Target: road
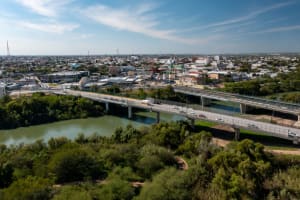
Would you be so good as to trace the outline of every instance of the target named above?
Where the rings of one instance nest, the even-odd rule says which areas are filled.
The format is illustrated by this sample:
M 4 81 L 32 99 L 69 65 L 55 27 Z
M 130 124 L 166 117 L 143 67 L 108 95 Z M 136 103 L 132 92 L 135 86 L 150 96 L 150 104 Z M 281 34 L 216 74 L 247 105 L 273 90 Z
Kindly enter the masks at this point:
M 235 128 L 242 128 L 259 132 L 263 132 L 269 135 L 276 137 L 285 139 L 290 140 L 296 143 L 300 143 L 300 129 L 282 126 L 269 123 L 256 121 L 228 115 L 205 111 L 201 110 L 197 110 L 181 106 L 166 104 L 149 104 L 145 103 L 141 100 L 123 97 L 101 94 L 89 92 L 70 90 L 44 90 L 40 91 L 27 91 L 27 93 L 42 92 L 58 94 L 63 95 L 68 95 L 79 96 L 101 102 L 106 103 L 112 103 L 121 105 L 129 107 L 133 107 L 151 110 L 151 111 L 156 112 L 163 112 L 180 115 L 184 116 L 191 119 L 199 119 L 209 121 L 216 122 L 220 124 L 224 124 L 229 125 Z M 22 94 L 27 94 L 24 91 Z M 20 94 L 22 93 L 15 93 Z
M 300 115 L 300 104 L 296 104 L 279 101 L 272 100 L 263 98 L 254 97 L 243 95 L 220 92 L 215 91 L 198 89 L 189 87 L 180 87 L 176 86 L 178 87 L 174 87 L 174 91 L 180 93 L 196 96 L 201 96 L 205 98 L 218 100 L 223 101 L 228 101 L 238 103 L 255 107 L 260 108 L 271 110 L 292 114 L 298 116 Z

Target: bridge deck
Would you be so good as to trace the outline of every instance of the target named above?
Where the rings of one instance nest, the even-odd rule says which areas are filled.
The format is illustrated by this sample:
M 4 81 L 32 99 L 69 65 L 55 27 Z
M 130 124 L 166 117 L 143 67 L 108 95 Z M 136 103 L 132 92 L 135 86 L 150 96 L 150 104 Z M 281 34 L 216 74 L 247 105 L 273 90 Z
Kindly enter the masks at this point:
M 163 112 L 175 114 L 184 116 L 193 119 L 198 119 L 216 122 L 222 124 L 226 124 L 235 127 L 243 128 L 252 130 L 260 132 L 264 132 L 272 136 L 290 140 L 295 142 L 300 143 L 300 129 L 277 125 L 264 122 L 261 122 L 228 115 L 205 111 L 201 110 L 197 110 L 178 105 L 164 104 L 146 104 L 140 100 L 122 97 L 95 93 L 69 90 L 44 90 L 40 91 L 32 91 L 32 93 L 37 92 L 54 93 L 52 94 L 68 95 L 79 96 L 101 102 L 106 103 L 108 102 L 125 106 L 129 107 L 134 107 L 151 110 L 155 112 Z
M 203 90 L 194 88 L 186 87 L 175 87 L 174 90 L 175 92 L 196 96 L 200 96 L 212 99 L 224 101 L 228 101 L 247 105 L 259 108 L 268 109 L 285 113 L 287 113 L 299 116 L 300 114 L 300 104 L 296 104 L 279 101 L 271 100 L 263 98 L 254 97 L 242 95 L 219 92 L 207 90 Z

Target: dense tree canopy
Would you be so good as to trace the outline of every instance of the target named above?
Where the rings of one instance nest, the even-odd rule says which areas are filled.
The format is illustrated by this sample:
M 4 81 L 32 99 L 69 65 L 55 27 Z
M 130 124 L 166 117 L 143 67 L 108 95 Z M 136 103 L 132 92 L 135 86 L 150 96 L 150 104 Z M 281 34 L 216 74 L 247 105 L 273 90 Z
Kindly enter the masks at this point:
M 233 83 L 225 83 L 225 87 L 223 90 L 227 92 L 236 93 L 246 95 L 263 96 L 270 95 L 278 93 L 289 92 L 300 91 L 300 66 L 298 66 L 296 71 L 291 72 L 286 74 L 284 73 L 279 73 L 277 77 L 275 78 L 271 78 L 267 76 L 265 77 L 259 78 L 252 80 Z M 293 98 L 294 94 L 290 94 L 290 97 L 285 100 L 296 102 L 297 102 L 297 98 L 296 96 L 294 100 Z
M 16 128 L 16 127 L 33 125 L 51 122 L 61 120 L 99 116 L 103 114 L 103 110 L 100 104 L 87 99 L 76 97 L 67 96 L 45 95 L 41 93 L 33 94 L 33 97 L 26 97 L 15 99 L 11 99 L 7 97 L 3 98 L 0 102 L 0 129 Z
M 113 137 L 107 138 L 95 135 L 88 137 L 80 135 L 73 141 L 63 137 L 50 139 L 47 143 L 40 141 L 30 144 L 6 147 L 5 145 L 0 145 L 0 199 L 41 199 L 45 200 L 76 199 L 98 200 L 137 199 L 156 200 L 161 199 L 180 200 L 251 199 L 300 199 L 299 179 L 299 171 L 300 159 L 296 157 L 284 157 L 274 156 L 265 152 L 262 145 L 249 140 L 232 143 L 225 148 L 218 147 L 212 143 L 212 135 L 207 132 L 194 133 L 186 122 L 172 122 L 154 125 L 147 128 L 136 129 L 131 126 L 117 129 Z M 182 168 L 182 160 L 186 161 L 186 166 Z

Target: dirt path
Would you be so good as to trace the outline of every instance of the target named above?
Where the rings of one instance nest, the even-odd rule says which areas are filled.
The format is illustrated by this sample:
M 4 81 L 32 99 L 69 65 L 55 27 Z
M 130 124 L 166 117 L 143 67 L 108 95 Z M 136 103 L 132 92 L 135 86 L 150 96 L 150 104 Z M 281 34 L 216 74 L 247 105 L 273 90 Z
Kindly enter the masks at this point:
M 184 159 L 180 157 L 176 157 L 176 159 L 180 169 L 184 170 L 188 170 L 188 168 L 189 168 L 187 163 Z
M 292 155 L 300 155 L 300 149 L 291 150 L 277 149 L 279 150 L 273 149 L 268 149 L 268 146 L 267 148 L 266 146 L 265 151 L 275 154 Z M 222 147 L 226 147 L 231 141 L 217 138 L 213 138 L 212 141 L 215 145 Z
M 274 154 L 278 154 L 289 155 L 300 155 L 300 150 L 278 150 L 266 149 L 266 151 Z

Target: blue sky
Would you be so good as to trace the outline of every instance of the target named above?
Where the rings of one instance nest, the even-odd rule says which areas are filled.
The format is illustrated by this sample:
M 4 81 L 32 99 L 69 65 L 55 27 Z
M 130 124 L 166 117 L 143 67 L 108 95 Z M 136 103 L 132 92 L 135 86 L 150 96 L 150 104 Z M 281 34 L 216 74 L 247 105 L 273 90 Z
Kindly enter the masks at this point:
M 0 55 L 6 55 L 6 41 L 8 40 L 12 55 L 51 55 L 70 54 L 85 55 L 88 51 L 92 54 L 115 54 L 117 49 L 122 54 L 167 53 L 185 53 L 208 54 L 232 53 L 269 52 L 300 52 L 300 0 L 194 0 L 67 0 L 1 0 L 0 9 Z

